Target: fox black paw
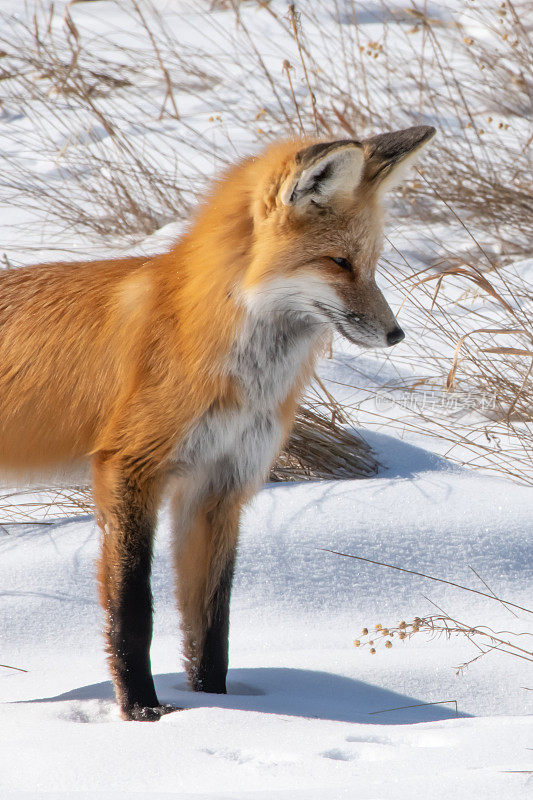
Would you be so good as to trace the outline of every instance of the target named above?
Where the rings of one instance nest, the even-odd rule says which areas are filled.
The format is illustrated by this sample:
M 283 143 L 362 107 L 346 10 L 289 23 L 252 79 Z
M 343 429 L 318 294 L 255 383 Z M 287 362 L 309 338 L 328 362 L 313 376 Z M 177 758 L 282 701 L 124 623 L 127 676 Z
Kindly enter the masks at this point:
M 163 716 L 173 712 L 182 710 L 181 708 L 168 704 L 164 704 L 156 706 L 143 706 L 136 704 L 131 707 L 122 710 L 121 712 L 123 719 L 130 721 L 157 721 Z

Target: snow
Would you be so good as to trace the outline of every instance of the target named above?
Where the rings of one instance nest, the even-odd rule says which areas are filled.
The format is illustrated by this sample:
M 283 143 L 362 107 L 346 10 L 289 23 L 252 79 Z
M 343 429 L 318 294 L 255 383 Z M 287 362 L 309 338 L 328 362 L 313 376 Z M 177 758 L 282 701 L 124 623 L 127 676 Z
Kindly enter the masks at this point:
M 2 601 L 1 621 L 2 661 L 28 670 L 27 674 L 4 669 L 1 674 L 2 796 L 55 797 L 140 797 L 293 797 L 342 798 L 357 790 L 357 796 L 411 798 L 421 791 L 432 797 L 525 797 L 531 732 L 528 663 L 494 651 L 457 676 L 454 668 L 478 653 L 468 641 L 419 638 L 372 655 L 351 645 L 363 626 L 389 625 L 433 612 L 432 602 L 467 623 L 520 632 L 531 628 L 528 613 L 513 617 L 500 603 L 439 583 L 323 552 L 324 547 L 420 571 L 485 591 L 469 567 L 473 567 L 499 597 L 527 607 L 531 582 L 531 490 L 464 471 L 429 453 L 381 435 L 372 441 L 382 458 L 389 456 L 389 470 L 376 480 L 268 486 L 253 500 L 244 517 L 232 606 L 231 665 L 227 697 L 189 693 L 179 662 L 179 643 L 169 560 L 169 524 L 162 514 L 154 564 L 155 626 L 152 663 L 160 700 L 185 708 L 153 725 L 120 721 L 103 655 L 100 613 L 94 577 L 99 538 L 92 518 L 46 526 L 13 526 L 0 538 Z M 378 713 L 388 709 L 442 701 L 446 703 Z
M 166 510 L 161 514 L 153 570 L 155 621 L 152 662 L 159 698 L 184 708 L 152 724 L 120 721 L 105 660 L 95 577 L 99 535 L 92 516 L 39 525 L 0 526 L 0 661 L 27 672 L 0 667 L 0 795 L 3 800 L 97 800 L 193 798 L 197 800 L 307 800 L 447 798 L 525 799 L 531 792 L 531 663 L 494 650 L 457 675 L 457 668 L 480 653 L 465 637 L 448 640 L 418 634 L 406 643 L 394 638 L 390 651 L 379 645 L 375 655 L 352 645 L 363 629 L 435 613 L 438 608 L 471 626 L 489 626 L 530 651 L 533 632 L 530 613 L 440 582 L 326 552 L 334 550 L 442 578 L 529 608 L 531 604 L 532 489 L 455 466 L 443 457 L 429 396 L 427 429 L 383 426 L 381 411 L 394 420 L 395 389 L 409 373 L 403 343 L 385 356 L 361 354 L 337 339 L 332 358 L 323 363 L 320 374 L 339 398 L 358 409 L 358 419 L 382 466 L 376 479 L 265 486 L 245 511 L 232 602 L 228 696 L 194 694 L 188 691 L 180 662 L 180 642 L 170 561 L 170 531 Z M 206 25 L 205 4 L 158 0 L 156 5 L 170 29 L 179 30 L 185 59 L 198 43 L 215 48 L 226 42 L 225 83 L 194 92 L 189 81 L 177 95 L 184 122 L 181 128 L 166 118 L 146 134 L 147 150 L 157 129 L 157 152 L 170 158 L 178 152 L 190 194 L 198 190 L 198 174 L 259 145 L 261 138 L 208 121 L 226 103 L 240 104 L 240 77 L 230 60 L 232 19 L 225 10 L 212 12 Z M 54 221 L 45 197 L 41 207 L 22 206 L 18 203 L 2 210 L 0 255 L 5 249 L 13 263 L 50 258 L 77 250 L 94 255 L 109 248 Z M 36 150 L 33 122 L 1 107 L 0 152 L 14 175 L 22 162 L 51 186 L 62 186 L 59 167 L 49 153 Z M 132 17 L 108 1 L 69 5 L 72 17 L 101 53 L 111 41 L 138 45 L 140 61 L 150 54 L 150 45 L 135 38 Z M 84 128 L 66 102 L 64 110 L 73 135 L 50 125 L 49 138 L 60 148 L 103 148 L 110 146 L 102 128 Z M 251 3 L 240 4 L 248 26 L 263 25 L 267 64 L 279 75 L 281 56 L 297 60 L 297 53 L 280 52 L 272 45 L 279 29 Z M 421 268 L 434 243 L 406 222 L 394 229 L 394 243 Z M 178 237 L 182 223 L 163 219 L 160 229 L 135 244 L 135 251 L 158 252 Z M 384 10 L 370 2 L 359 12 L 359 23 L 378 40 Z M 382 404 L 361 403 L 370 382 L 383 386 Z M 259 75 L 249 75 L 247 102 L 255 85 L 259 105 L 263 90 Z M 156 120 L 165 95 L 160 85 L 150 97 Z M 431 9 L 431 15 L 448 19 L 452 2 Z M 515 264 L 517 275 L 531 275 L 532 259 Z M 3 0 L 2 11 L 23 14 L 16 0 Z M 67 3 L 55 3 L 54 25 L 59 26 Z M 432 335 L 406 320 L 410 337 Z M 386 289 L 395 311 L 402 296 Z M 305 84 L 295 83 L 298 97 L 306 96 Z M 140 109 L 131 107 L 130 125 Z

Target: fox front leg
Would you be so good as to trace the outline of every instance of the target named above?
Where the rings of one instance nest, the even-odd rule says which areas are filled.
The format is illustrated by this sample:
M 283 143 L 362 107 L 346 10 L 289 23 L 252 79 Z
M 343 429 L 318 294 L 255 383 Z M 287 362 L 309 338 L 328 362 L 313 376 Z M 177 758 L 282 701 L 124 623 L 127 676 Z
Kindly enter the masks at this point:
M 174 709 L 159 704 L 152 677 L 149 651 L 152 637 L 152 598 L 150 582 L 153 540 L 160 488 L 155 480 L 140 480 L 122 465 L 109 460 L 99 459 L 94 466 L 94 492 L 99 522 L 102 532 L 102 547 L 99 568 L 100 597 L 106 616 L 106 640 L 109 664 L 122 717 L 128 720 L 151 721 L 159 719 L 162 714 Z
M 181 613 L 184 638 L 185 665 L 189 683 L 193 690 L 214 693 L 225 693 L 228 663 L 229 613 L 231 591 L 238 535 L 240 500 L 215 497 L 209 499 L 195 514 L 186 529 L 176 530 L 175 555 L 178 606 Z M 173 501 L 175 524 L 180 518 L 180 498 L 178 494 Z

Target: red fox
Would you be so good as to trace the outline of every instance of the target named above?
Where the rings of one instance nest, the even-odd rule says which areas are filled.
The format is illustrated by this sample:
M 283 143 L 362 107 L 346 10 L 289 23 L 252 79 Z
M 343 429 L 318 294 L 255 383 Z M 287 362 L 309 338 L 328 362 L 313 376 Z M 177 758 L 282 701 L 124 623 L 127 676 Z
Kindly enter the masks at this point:
M 241 508 L 261 484 L 290 429 L 301 392 L 309 380 L 328 334 L 334 329 L 361 347 L 390 346 L 405 338 L 373 277 L 381 245 L 380 197 L 405 165 L 436 132 L 425 126 L 376 136 L 364 141 L 282 141 L 234 166 L 217 182 L 186 233 L 170 252 L 148 259 L 140 257 L 77 263 L 57 263 L 5 270 L 0 274 L 0 467 L 7 475 L 89 459 L 92 465 L 94 499 L 103 542 L 98 575 L 101 601 L 106 617 L 106 643 L 116 695 L 123 719 L 155 720 L 172 708 L 157 702 L 149 656 L 152 631 L 151 558 L 156 516 L 166 487 L 171 485 L 177 601 L 182 618 L 186 670 L 192 690 L 219 693 L 226 692 L 230 595 Z

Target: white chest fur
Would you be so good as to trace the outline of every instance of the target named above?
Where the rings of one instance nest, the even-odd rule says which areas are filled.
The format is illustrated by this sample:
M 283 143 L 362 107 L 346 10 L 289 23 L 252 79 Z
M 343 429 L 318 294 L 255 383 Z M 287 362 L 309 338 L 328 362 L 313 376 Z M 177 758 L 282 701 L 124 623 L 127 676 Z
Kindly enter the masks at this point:
M 175 455 L 186 472 L 201 473 L 207 481 L 209 491 L 221 492 L 246 486 L 252 486 L 264 480 L 280 446 L 283 432 L 279 414 L 279 406 L 287 396 L 309 359 L 312 349 L 316 342 L 316 328 L 300 323 L 285 324 L 256 320 L 248 320 L 230 356 L 227 367 L 228 374 L 235 378 L 240 389 L 241 401 L 237 408 L 227 411 L 208 411 L 198 421 Z

